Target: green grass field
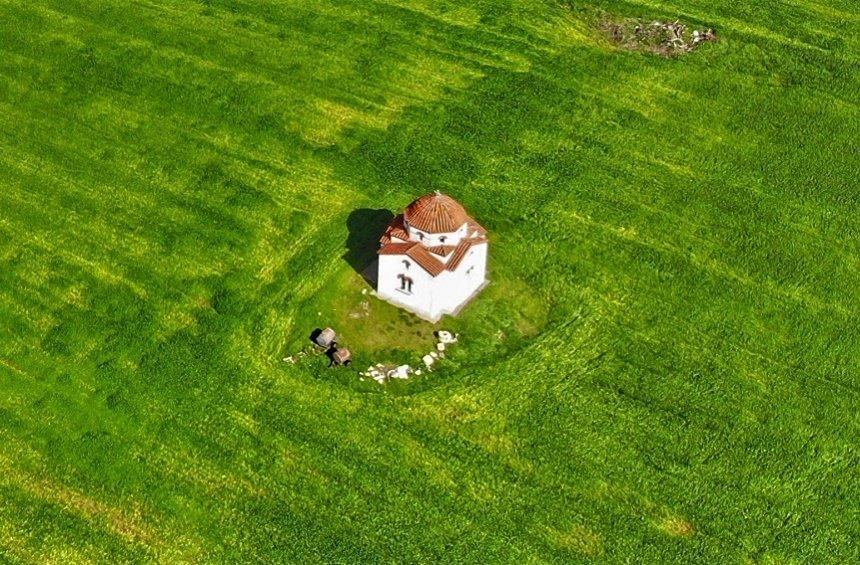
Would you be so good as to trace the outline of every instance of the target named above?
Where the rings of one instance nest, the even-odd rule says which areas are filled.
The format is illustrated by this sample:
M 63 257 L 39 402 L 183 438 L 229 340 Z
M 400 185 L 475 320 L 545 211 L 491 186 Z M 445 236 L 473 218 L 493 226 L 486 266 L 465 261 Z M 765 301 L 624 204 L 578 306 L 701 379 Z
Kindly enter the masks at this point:
M 550 562 L 844 563 L 860 561 L 860 106 L 860 11 L 852 0 L 614 0 L 590 4 L 563 0 L 381 1 L 291 0 L 4 0 L 0 10 L 0 562 Z M 436 188 L 457 197 L 490 232 L 490 287 L 459 317 L 430 326 L 363 294 L 357 267 L 372 257 L 378 216 Z M 463 341 L 438 372 L 385 386 L 360 381 L 354 369 L 329 369 L 319 356 L 284 364 L 325 323 L 339 329 L 362 369 L 371 361 L 413 362 L 432 345 L 434 328 L 456 329 Z M 720 40 L 674 60 L 614 49 L 595 27 L 604 12 L 616 17 L 680 18 L 693 27 L 714 27 Z

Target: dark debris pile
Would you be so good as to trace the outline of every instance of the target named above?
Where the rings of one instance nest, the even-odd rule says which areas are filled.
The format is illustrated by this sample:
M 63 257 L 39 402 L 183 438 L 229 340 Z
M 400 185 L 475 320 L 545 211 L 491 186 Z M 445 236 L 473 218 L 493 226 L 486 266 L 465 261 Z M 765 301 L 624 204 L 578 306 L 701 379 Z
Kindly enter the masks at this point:
M 698 30 L 690 30 L 686 25 L 676 21 L 672 22 L 658 21 L 647 22 L 638 18 L 632 18 L 621 20 L 613 20 L 606 17 L 600 25 L 611 41 L 620 47 L 628 50 L 649 52 L 663 56 L 670 57 L 689 52 L 693 50 L 702 43 L 716 40 L 716 35 L 712 29 Z

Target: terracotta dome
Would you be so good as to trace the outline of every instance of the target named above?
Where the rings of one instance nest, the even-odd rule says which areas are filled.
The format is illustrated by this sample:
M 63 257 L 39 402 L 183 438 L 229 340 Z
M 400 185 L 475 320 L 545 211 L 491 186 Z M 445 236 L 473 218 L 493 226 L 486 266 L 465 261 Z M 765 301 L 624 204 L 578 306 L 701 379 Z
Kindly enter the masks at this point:
M 471 219 L 461 204 L 449 196 L 437 192 L 417 199 L 408 206 L 404 213 L 404 218 L 410 227 L 429 233 L 447 233 L 454 232 Z

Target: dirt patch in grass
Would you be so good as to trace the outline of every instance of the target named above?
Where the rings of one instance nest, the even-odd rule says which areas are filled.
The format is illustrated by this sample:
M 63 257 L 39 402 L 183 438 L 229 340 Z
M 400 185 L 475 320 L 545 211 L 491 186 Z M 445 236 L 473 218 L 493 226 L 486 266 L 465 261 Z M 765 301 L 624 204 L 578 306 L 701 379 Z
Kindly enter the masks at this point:
M 647 52 L 666 57 L 672 57 L 691 52 L 703 43 L 716 41 L 716 33 L 711 29 L 692 29 L 678 20 L 672 21 L 653 20 L 649 21 L 639 18 L 629 18 L 617 19 L 605 16 L 600 21 L 600 28 L 612 43 L 625 50 Z
M 582 525 L 575 525 L 563 531 L 548 528 L 549 537 L 553 544 L 557 547 L 573 551 L 580 554 L 590 556 L 599 556 L 603 554 L 604 550 L 602 536 L 588 528 Z
M 679 517 L 669 517 L 661 522 L 660 529 L 669 535 L 676 537 L 689 537 L 695 534 L 696 531 L 694 526 L 691 522 Z

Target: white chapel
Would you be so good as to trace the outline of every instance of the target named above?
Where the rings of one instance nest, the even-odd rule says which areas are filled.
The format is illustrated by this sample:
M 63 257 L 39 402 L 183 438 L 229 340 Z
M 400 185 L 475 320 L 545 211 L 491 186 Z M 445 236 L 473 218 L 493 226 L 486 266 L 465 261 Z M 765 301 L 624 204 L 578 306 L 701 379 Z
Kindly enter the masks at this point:
M 455 314 L 486 285 L 487 243 L 486 230 L 470 217 L 462 205 L 449 196 L 437 192 L 422 197 L 411 203 L 402 214 L 394 218 L 380 239 L 377 284 L 377 296 L 432 322 L 438 321 L 444 314 Z

